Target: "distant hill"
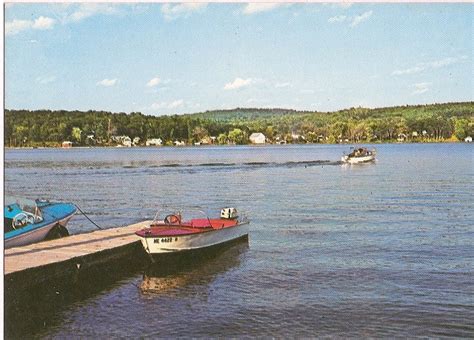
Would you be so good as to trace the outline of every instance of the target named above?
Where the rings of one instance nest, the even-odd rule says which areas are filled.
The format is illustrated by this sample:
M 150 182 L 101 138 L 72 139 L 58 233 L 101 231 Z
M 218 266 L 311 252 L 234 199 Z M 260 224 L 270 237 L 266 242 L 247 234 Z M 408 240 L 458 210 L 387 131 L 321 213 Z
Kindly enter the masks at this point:
M 294 116 L 299 118 L 315 116 L 338 117 L 350 117 L 354 119 L 377 118 L 385 118 L 395 116 L 404 116 L 413 114 L 432 113 L 437 112 L 444 113 L 449 112 L 449 116 L 465 116 L 474 115 L 474 102 L 455 102 L 451 103 L 447 103 L 419 105 L 409 105 L 377 108 L 371 109 L 361 107 L 344 109 L 330 112 L 298 110 L 279 108 L 240 108 L 221 110 L 212 110 L 190 114 L 187 114 L 191 117 L 222 122 L 249 121 L 265 119 L 271 119 L 280 118 L 283 116 Z
M 230 110 L 216 110 L 183 115 L 159 116 L 144 115 L 138 112 L 128 114 L 97 111 L 5 110 L 5 123 L 4 132 L 6 146 L 58 146 L 63 141 L 71 141 L 76 145 L 114 145 L 118 139 L 114 136 L 137 137 L 136 144 L 141 145 L 149 138 L 160 138 L 169 145 L 178 140 L 188 143 L 205 142 L 246 144 L 251 133 L 256 132 L 264 132 L 268 142 L 304 143 L 309 142 L 327 143 L 350 142 L 384 142 L 403 141 L 418 142 L 463 140 L 467 136 L 474 136 L 474 102 L 461 102 L 423 105 L 410 105 L 370 109 L 359 107 L 330 112 L 301 111 L 277 108 L 271 109 L 247 108 L 238 108 Z
M 238 120 L 250 120 L 266 118 L 272 118 L 277 116 L 288 115 L 300 115 L 309 113 L 312 111 L 300 111 L 289 109 L 273 108 L 269 109 L 249 108 L 234 108 L 236 109 L 218 110 L 213 110 L 197 113 L 191 114 L 192 118 L 193 117 L 204 119 L 210 119 L 216 121 L 228 122 Z

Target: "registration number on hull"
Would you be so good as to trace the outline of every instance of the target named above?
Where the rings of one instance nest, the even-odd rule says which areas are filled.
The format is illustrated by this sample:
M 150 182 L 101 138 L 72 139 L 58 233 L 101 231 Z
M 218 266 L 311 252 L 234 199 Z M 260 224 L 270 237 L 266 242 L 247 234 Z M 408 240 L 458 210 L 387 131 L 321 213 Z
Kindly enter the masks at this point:
M 178 238 L 167 237 L 165 238 L 156 238 L 154 239 L 154 243 L 169 243 L 178 241 Z

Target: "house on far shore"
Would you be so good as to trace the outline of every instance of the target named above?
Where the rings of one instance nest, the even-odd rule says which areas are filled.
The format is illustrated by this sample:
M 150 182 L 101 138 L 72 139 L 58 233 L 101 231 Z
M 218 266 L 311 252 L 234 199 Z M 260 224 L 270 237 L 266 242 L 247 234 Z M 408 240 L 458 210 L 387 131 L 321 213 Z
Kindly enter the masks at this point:
M 249 138 L 252 144 L 265 144 L 266 138 L 264 134 L 262 133 L 252 133 Z
M 162 146 L 163 142 L 161 138 L 150 138 L 152 139 L 147 139 L 145 145 L 148 146 Z
M 126 136 L 125 136 L 122 141 L 122 145 L 127 147 L 131 147 L 132 145 L 132 141 L 130 137 Z
M 467 143 L 471 143 L 472 141 L 472 137 L 470 136 L 468 136 L 463 140 Z
M 287 143 L 287 141 L 285 139 L 278 136 L 277 138 L 276 136 L 275 143 L 275 144 L 282 145 L 288 144 Z
M 403 133 L 399 133 L 397 139 L 398 142 L 402 142 L 406 141 L 408 136 L 407 135 Z
M 140 137 L 135 137 L 133 140 L 133 145 L 135 146 L 139 145 L 140 141 Z
M 187 144 L 183 141 L 175 140 L 173 144 L 176 146 L 184 146 Z
M 71 148 L 73 145 L 74 144 L 70 141 L 63 141 L 62 144 L 62 148 Z

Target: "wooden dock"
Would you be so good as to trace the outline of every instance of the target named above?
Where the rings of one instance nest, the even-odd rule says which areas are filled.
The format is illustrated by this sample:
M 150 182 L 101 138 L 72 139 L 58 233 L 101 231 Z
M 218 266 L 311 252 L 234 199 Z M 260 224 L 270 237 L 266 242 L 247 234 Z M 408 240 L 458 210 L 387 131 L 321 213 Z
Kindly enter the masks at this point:
M 72 284 L 78 280 L 79 276 L 90 271 L 106 270 L 114 264 L 119 264 L 124 261 L 132 262 L 138 258 L 142 261 L 145 255 L 138 237 L 134 233 L 150 223 L 150 221 L 146 221 L 128 226 L 95 231 L 71 236 L 54 240 L 41 242 L 25 246 L 6 249 L 4 255 L 4 272 L 5 292 L 8 297 L 10 293 L 17 295 L 19 291 L 28 290 L 38 285 L 57 285 Z
M 57 264 L 76 259 L 79 267 L 85 258 L 96 255 L 100 253 L 109 253 L 117 249 L 139 243 L 139 239 L 134 233 L 148 225 L 150 221 L 143 222 L 124 227 L 115 228 L 100 230 L 82 234 L 72 235 L 68 237 L 33 244 L 25 246 L 6 249 L 4 256 L 4 272 L 6 277 L 14 273 Z
M 49 316 L 60 306 L 66 304 L 75 299 L 101 290 L 123 277 L 128 277 L 141 270 L 149 263 L 145 252 L 135 232 L 150 224 L 150 220 L 128 226 L 101 230 L 19 247 L 6 249 L 4 253 L 4 294 L 6 325 L 5 332 L 15 338 L 21 338 L 33 328 L 42 326 L 46 324 Z

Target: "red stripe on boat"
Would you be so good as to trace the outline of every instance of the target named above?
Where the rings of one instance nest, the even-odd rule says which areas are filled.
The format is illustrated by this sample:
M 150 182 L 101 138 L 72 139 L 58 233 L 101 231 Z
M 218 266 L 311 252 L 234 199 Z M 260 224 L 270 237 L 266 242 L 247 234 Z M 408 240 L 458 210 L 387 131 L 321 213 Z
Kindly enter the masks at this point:
M 193 219 L 188 222 L 183 222 L 178 225 L 171 225 L 159 224 L 151 225 L 150 228 L 143 229 L 136 232 L 136 235 L 143 237 L 158 237 L 173 236 L 193 234 L 207 232 L 212 230 L 226 228 L 235 226 L 238 224 L 238 220 L 221 219 Z

